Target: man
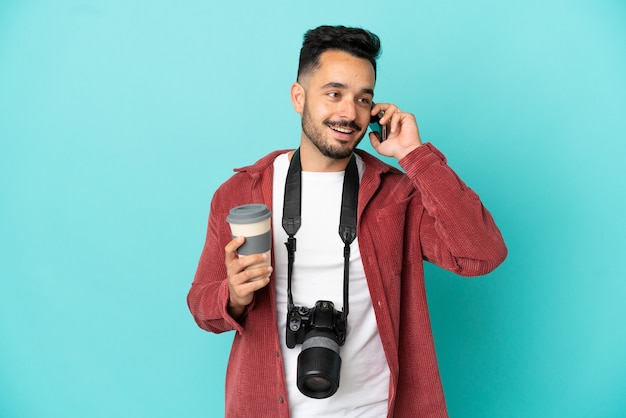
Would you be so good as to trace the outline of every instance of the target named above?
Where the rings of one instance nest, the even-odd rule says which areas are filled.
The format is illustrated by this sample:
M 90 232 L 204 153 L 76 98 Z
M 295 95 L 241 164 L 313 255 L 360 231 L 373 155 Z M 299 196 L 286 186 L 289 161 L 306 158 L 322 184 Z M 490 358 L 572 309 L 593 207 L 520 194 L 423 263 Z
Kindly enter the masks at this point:
M 322 26 L 306 33 L 301 51 L 297 80 L 291 87 L 292 104 L 303 120 L 299 151 L 277 151 L 240 170 L 217 190 L 212 201 L 206 241 L 187 302 L 199 327 L 216 333 L 236 330 L 226 377 L 226 415 L 230 417 L 445 417 L 447 413 L 439 374 L 425 296 L 423 259 L 464 276 L 484 275 L 495 268 L 506 258 L 506 248 L 494 221 L 477 196 L 449 168 L 443 155 L 432 144 L 421 142 L 415 117 L 392 104 L 373 103 L 379 41 L 376 35 L 362 29 Z M 307 344 L 299 340 L 293 349 L 286 345 L 288 314 L 294 307 L 318 308 L 317 301 L 332 301 L 338 313 L 348 309 L 345 342 L 337 352 L 341 358 L 336 392 L 318 397 L 304 394 L 300 385 L 298 357 Z M 273 254 L 270 266 L 247 268 L 266 259 L 262 254 L 239 259 L 236 250 L 245 240 L 239 237 L 233 239 L 225 218 L 232 207 L 248 203 L 266 203 L 273 211 Z M 295 234 L 283 228 L 284 204 L 295 195 L 285 184 L 300 161 L 301 196 L 295 196 L 301 207 L 301 225 Z M 381 115 L 380 124 L 389 126 L 388 138 L 381 142 L 375 133 L 368 134 L 376 153 L 397 159 L 404 173 L 356 148 L 366 132 L 371 116 Z M 356 240 L 346 243 L 337 231 L 350 188 L 358 190 Z M 358 174 L 357 185 L 344 188 L 343 183 L 355 163 Z M 326 333 L 326 340 L 339 340 L 339 325 Z M 297 256 L 290 258 L 290 238 L 297 238 Z M 345 294 L 343 278 L 349 282 Z

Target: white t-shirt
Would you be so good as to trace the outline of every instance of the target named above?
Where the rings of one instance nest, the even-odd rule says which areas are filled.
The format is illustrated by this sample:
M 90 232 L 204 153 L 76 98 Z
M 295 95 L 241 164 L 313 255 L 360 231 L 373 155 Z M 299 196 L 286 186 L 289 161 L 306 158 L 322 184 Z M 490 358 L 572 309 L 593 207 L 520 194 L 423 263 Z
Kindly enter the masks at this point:
M 387 417 L 390 372 L 381 342 L 358 246 L 358 239 L 351 243 L 348 327 L 345 344 L 340 346 L 339 353 L 342 360 L 338 391 L 327 399 L 313 399 L 302 394 L 297 387 L 297 358 L 303 346 L 297 345 L 292 349 L 287 348 L 285 341 L 287 306 L 287 251 L 284 244 L 287 240 L 287 235 L 282 227 L 282 215 L 285 181 L 289 165 L 288 154 L 282 154 L 274 161 L 273 199 L 273 225 L 278 329 L 285 368 L 285 374 L 291 415 L 295 418 L 314 417 Z M 313 308 L 317 300 L 331 300 L 338 311 L 343 309 L 343 290 L 344 244 L 338 232 L 343 185 L 344 172 L 302 172 L 302 224 L 296 235 L 297 245 L 292 280 L 292 293 L 295 305 Z M 364 169 L 362 160 L 357 158 L 360 177 Z

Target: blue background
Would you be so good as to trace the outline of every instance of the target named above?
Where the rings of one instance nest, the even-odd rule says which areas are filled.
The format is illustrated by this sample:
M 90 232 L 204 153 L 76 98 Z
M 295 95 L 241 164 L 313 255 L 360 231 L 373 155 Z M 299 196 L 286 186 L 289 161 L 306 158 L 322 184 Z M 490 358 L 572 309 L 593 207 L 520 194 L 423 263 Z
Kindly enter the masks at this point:
M 195 327 L 185 301 L 203 243 L 211 195 L 236 166 L 246 165 L 273 149 L 297 146 L 300 120 L 290 105 L 289 86 L 294 81 L 302 33 L 320 24 L 360 25 L 379 34 L 383 42 L 376 97 L 416 114 L 422 136 L 440 148 L 463 179 L 478 192 L 500 226 L 511 253 L 504 265 L 487 277 L 465 280 L 429 265 L 427 288 L 443 382 L 451 417 L 617 417 L 626 415 L 626 284 L 622 264 L 625 258 L 626 3 L 618 0 L 557 1 L 315 1 L 213 2 L 203 1 L 0 1 L 0 417 L 202 417 L 223 415 L 223 380 L 232 334 L 211 335 Z

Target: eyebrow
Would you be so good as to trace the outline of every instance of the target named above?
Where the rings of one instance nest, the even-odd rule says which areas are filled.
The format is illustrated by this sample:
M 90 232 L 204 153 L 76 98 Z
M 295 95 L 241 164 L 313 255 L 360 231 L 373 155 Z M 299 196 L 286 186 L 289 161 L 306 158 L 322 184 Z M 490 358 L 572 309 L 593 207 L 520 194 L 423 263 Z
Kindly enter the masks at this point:
M 330 82 L 322 86 L 322 89 L 331 88 L 347 89 L 347 87 L 345 84 L 338 82 Z M 365 93 L 373 95 L 374 93 L 373 89 L 367 88 L 363 88 L 362 90 L 361 88 L 361 93 Z

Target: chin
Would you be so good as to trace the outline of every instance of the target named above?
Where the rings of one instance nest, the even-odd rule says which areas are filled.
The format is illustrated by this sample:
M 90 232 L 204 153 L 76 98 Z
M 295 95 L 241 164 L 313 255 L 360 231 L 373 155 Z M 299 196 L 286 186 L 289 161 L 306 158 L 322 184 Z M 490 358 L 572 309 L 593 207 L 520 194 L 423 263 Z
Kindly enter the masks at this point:
M 357 146 L 359 144 L 360 140 L 353 144 L 346 144 L 342 146 L 337 146 L 333 147 L 329 146 L 325 147 L 318 147 L 322 154 L 329 158 L 336 159 L 344 159 L 350 157 L 354 150 Z

